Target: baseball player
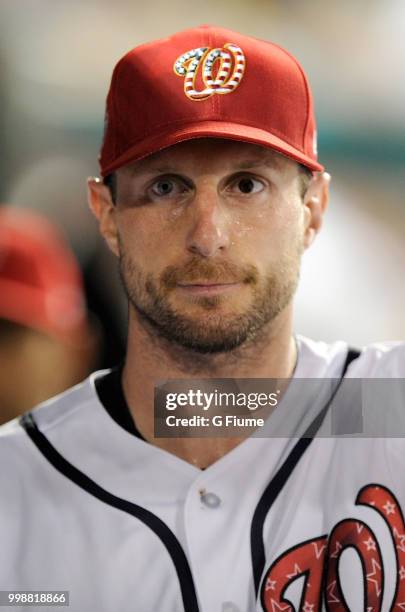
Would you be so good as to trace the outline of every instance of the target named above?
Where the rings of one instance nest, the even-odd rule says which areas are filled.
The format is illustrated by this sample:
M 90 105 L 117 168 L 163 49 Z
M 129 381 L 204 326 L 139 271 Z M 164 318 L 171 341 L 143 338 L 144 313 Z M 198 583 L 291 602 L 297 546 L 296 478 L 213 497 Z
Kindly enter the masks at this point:
M 278 46 L 225 29 L 203 26 L 131 50 L 115 67 L 107 100 L 105 134 L 100 157 L 101 179 L 89 179 L 89 201 L 108 246 L 117 256 L 129 306 L 128 341 L 125 363 L 110 371 L 99 371 L 79 385 L 4 426 L 1 431 L 0 588 L 15 593 L 68 591 L 70 609 L 76 612 L 224 612 L 349 610 L 355 612 L 405 609 L 404 441 L 401 435 L 401 378 L 405 378 L 405 345 L 401 342 L 376 344 L 357 350 L 340 341 L 330 344 L 311 340 L 294 332 L 292 307 L 302 255 L 320 230 L 328 198 L 329 176 L 317 160 L 315 119 L 308 81 L 296 59 Z M 238 430 L 238 436 L 157 435 L 154 422 L 154 391 L 161 380 L 197 381 L 207 388 L 212 380 L 285 380 L 289 384 L 264 423 L 264 435 Z M 396 396 L 363 386 L 360 405 L 353 382 L 397 380 Z M 340 412 L 330 408 L 344 386 L 349 386 Z M 306 393 L 293 384 L 313 382 Z M 379 396 L 380 400 L 370 413 L 369 402 Z M 351 423 L 356 414 L 361 426 Z

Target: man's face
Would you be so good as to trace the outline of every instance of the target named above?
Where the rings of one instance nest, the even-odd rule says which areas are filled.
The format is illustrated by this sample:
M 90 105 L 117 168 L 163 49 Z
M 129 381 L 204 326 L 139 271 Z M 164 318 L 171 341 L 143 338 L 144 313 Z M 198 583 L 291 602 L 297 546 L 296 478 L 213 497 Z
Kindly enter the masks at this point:
M 252 144 L 214 139 L 201 139 L 181 143 L 117 171 L 117 204 L 115 212 L 118 236 L 121 277 L 132 308 L 137 313 L 139 321 L 151 332 L 172 342 L 200 353 L 216 353 L 229 351 L 246 343 L 254 343 L 258 336 L 290 303 L 298 282 L 301 255 L 303 251 L 305 219 L 301 180 L 298 164 L 270 150 Z

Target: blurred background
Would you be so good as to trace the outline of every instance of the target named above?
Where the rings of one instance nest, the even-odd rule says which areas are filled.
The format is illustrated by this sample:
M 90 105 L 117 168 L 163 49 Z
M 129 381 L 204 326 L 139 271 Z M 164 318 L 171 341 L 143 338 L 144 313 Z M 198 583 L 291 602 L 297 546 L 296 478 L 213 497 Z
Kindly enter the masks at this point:
M 305 254 L 301 281 L 296 304 L 296 332 L 327 341 L 342 339 L 359 346 L 373 341 L 405 339 L 405 325 L 405 2 L 401 0 L 318 0 L 202 0 L 198 4 L 183 0 L 152 0 L 146 3 L 123 0 L 110 1 L 0 0 L 0 201 L 16 208 L 30 208 L 58 225 L 80 267 L 91 329 L 96 330 L 91 342 L 94 354 L 85 367 L 110 367 L 122 358 L 125 343 L 126 307 L 118 281 L 116 263 L 103 246 L 86 203 L 85 178 L 98 172 L 97 158 L 102 136 L 105 97 L 115 62 L 131 47 L 185 28 L 209 22 L 273 41 L 290 50 L 304 66 L 313 89 L 319 134 L 319 158 L 332 175 L 332 195 L 324 229 L 313 248 Z

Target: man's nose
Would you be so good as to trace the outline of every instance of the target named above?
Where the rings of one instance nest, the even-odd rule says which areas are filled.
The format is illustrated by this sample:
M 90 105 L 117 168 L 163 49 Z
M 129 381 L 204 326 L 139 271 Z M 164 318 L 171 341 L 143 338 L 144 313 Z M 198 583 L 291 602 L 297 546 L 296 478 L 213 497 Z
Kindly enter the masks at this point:
M 190 203 L 189 212 L 191 220 L 186 240 L 187 249 L 193 253 L 197 253 L 204 257 L 211 257 L 215 255 L 220 251 L 227 249 L 230 243 L 230 229 L 231 223 L 230 214 L 216 189 L 212 187 L 208 187 L 197 190 L 192 202 Z

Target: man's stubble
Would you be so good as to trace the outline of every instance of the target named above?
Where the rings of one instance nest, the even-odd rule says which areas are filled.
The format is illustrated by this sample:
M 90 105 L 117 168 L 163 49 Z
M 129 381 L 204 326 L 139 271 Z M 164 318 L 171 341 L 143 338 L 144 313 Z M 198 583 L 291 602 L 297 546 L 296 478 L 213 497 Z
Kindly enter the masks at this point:
M 171 344 L 201 354 L 211 354 L 228 353 L 240 347 L 255 344 L 264 329 L 282 312 L 291 301 L 298 285 L 301 259 L 303 249 L 302 240 L 297 239 L 281 257 L 276 269 L 269 270 L 264 278 L 260 278 L 257 268 L 253 265 L 239 266 L 223 261 L 214 262 L 195 255 L 182 267 L 169 266 L 163 270 L 158 280 L 150 273 L 145 273 L 128 252 L 120 239 L 120 277 L 128 299 L 141 325 L 154 339 L 163 338 Z M 232 296 L 222 295 L 200 297 L 194 295 L 191 315 L 187 313 L 187 299 L 181 309 L 170 304 L 170 296 L 178 282 L 190 283 L 202 280 L 216 282 L 240 282 L 247 285 L 248 289 L 240 288 L 235 291 L 250 291 L 250 303 L 243 311 L 239 304 L 234 315 L 227 309 L 225 314 L 219 305 L 222 301 L 232 300 Z M 202 315 L 197 314 L 198 309 Z

